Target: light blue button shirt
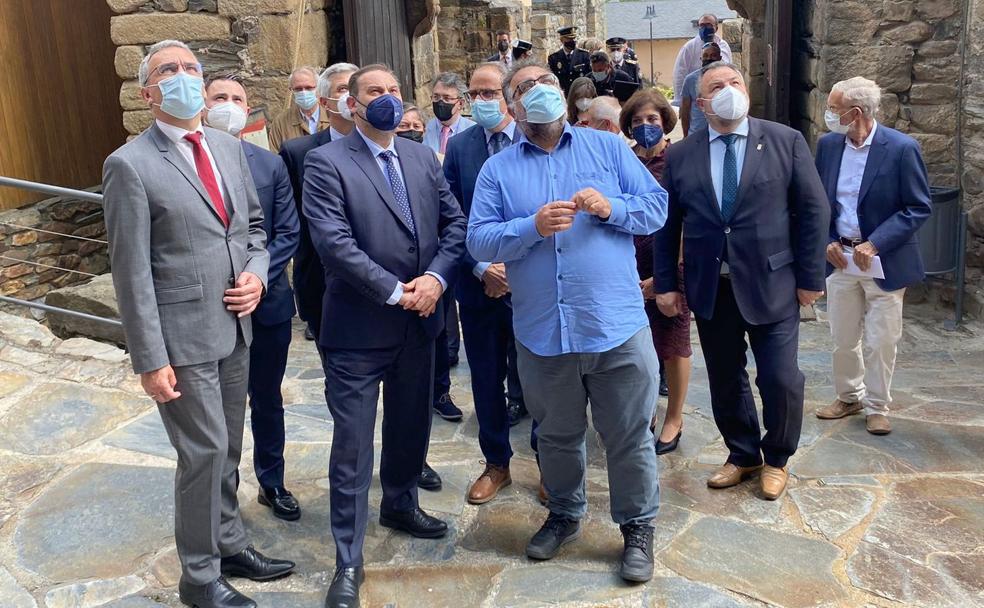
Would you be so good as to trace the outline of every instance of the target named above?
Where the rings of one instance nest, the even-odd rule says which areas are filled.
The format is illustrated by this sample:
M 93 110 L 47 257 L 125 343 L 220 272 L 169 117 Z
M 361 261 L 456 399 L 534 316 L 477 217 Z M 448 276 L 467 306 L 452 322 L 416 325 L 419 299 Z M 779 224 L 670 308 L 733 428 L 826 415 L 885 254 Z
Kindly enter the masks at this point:
M 722 199 L 724 162 L 727 146 L 724 142 L 719 139 L 722 135 L 709 126 L 710 166 L 711 176 L 718 204 L 720 209 Z M 734 143 L 737 165 L 737 176 L 740 183 L 745 155 L 749 129 L 749 123 L 746 117 L 733 132 L 738 136 Z
M 599 353 L 619 346 L 649 324 L 640 292 L 632 235 L 649 235 L 661 228 L 666 218 L 667 193 L 617 135 L 566 125 L 558 145 L 549 153 L 521 136 L 516 143 L 486 161 L 478 177 L 469 218 L 467 246 L 474 259 L 506 263 L 512 299 L 515 336 L 528 349 L 539 356 L 555 356 L 567 353 Z M 535 213 L 545 204 L 556 201 L 570 201 L 576 192 L 591 186 L 609 198 L 612 211 L 607 221 L 579 211 L 571 228 L 544 239 L 536 230 Z
M 315 107 L 314 112 L 309 116 L 305 115 L 302 111 L 302 117 L 307 120 L 308 126 L 308 130 L 309 134 L 313 134 L 318 132 L 318 128 L 320 119 L 320 105 Z
M 405 178 L 394 143 L 395 137 L 390 141 L 389 147 L 384 148 L 369 138 L 356 127 L 356 130 L 366 144 L 375 160 L 381 172 L 384 179 L 388 184 L 389 181 L 386 161 L 382 159 L 380 155 L 385 151 L 391 152 L 393 156 L 392 160 L 406 187 L 406 182 Z M 402 297 L 404 291 L 402 283 L 398 282 L 395 289 L 385 304 L 396 305 Z M 425 273 L 435 277 L 441 284 L 445 291 L 447 288 L 447 283 L 443 277 L 435 272 L 428 271 Z
M 437 118 L 432 118 L 426 125 L 422 144 L 426 145 L 436 152 L 440 152 L 440 138 L 442 127 L 443 126 Z M 451 132 L 449 138 L 454 136 L 463 131 L 475 125 L 474 121 L 463 116 L 459 116 L 458 120 L 451 126 Z

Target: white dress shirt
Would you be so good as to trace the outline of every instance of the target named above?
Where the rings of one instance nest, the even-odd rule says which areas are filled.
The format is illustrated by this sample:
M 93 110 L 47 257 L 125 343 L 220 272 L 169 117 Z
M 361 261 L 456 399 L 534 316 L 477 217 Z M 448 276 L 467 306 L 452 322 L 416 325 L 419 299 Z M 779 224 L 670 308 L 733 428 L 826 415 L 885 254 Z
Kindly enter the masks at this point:
M 679 52 L 674 65 L 673 80 L 674 99 L 672 104 L 679 107 L 684 80 L 688 74 L 702 67 L 702 54 L 704 43 L 698 35 L 685 43 Z M 732 52 L 728 43 L 716 34 L 713 41 L 718 44 L 721 50 L 722 61 L 732 63 Z
M 182 158 L 186 161 L 193 172 L 197 175 L 197 168 L 195 163 L 192 143 L 184 138 L 187 134 L 195 132 L 202 133 L 201 143 L 209 160 L 223 199 L 228 209 L 229 205 L 227 190 L 224 181 L 209 147 L 201 124 L 193 131 L 188 131 L 183 128 L 171 125 L 156 119 L 156 124 L 166 137 L 173 142 Z
M 391 140 L 388 147 L 384 148 L 369 138 L 356 127 L 358 133 L 366 143 L 380 170 L 384 179 L 389 185 L 389 180 L 386 161 L 380 157 L 382 152 L 387 151 L 391 152 L 393 157 L 392 161 L 401 177 L 406 189 L 406 182 L 405 177 L 394 142 L 395 138 Z M 402 282 L 398 282 L 396 287 L 385 304 L 394 305 L 398 304 L 403 295 L 404 291 Z M 426 273 L 436 278 L 440 283 L 445 291 L 447 290 L 447 283 L 443 277 L 435 272 L 427 271 Z
M 835 224 L 839 236 L 846 238 L 862 238 L 858 217 L 858 205 L 861 185 L 870 149 L 877 127 L 877 122 L 875 122 L 868 136 L 861 146 L 855 146 L 849 137 L 845 135 L 845 145 L 840 167 L 836 190 L 836 199 L 839 209 Z
M 709 137 L 710 170 L 713 185 L 719 207 L 722 203 L 724 161 L 727 149 L 727 145 L 719 138 L 723 136 L 708 125 Z M 737 165 L 737 178 L 740 183 L 745 156 L 749 127 L 748 118 L 745 118 L 732 133 L 738 136 L 734 143 Z
M 345 135 L 335 129 L 335 128 L 331 126 L 329 127 L 330 137 L 331 141 L 338 141 L 345 137 Z
M 511 145 L 515 142 L 516 123 L 513 119 L 501 132 L 505 133 Z M 477 262 L 472 271 L 475 276 L 481 280 L 485 272 L 491 264 L 488 262 Z M 494 133 L 488 129 L 484 129 L 486 141 L 487 149 L 489 156 L 492 156 L 491 143 L 491 139 Z

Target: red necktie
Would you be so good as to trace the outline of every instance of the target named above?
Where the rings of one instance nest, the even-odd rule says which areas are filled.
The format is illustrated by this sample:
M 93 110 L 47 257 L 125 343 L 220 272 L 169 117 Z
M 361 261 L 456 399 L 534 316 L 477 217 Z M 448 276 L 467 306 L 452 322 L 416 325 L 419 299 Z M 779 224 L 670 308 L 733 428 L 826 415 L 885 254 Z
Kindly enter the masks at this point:
M 197 172 L 201 181 L 210 197 L 212 204 L 224 225 L 227 229 L 230 223 L 220 189 L 207 154 L 201 142 L 202 133 L 198 132 L 185 134 L 184 139 L 188 140 L 193 145 L 193 155 Z

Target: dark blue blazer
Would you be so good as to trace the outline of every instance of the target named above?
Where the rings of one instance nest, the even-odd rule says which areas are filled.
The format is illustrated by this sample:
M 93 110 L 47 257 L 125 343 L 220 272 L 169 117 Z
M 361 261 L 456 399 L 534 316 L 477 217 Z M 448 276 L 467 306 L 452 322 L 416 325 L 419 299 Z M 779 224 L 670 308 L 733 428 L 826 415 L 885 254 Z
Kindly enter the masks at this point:
M 458 134 L 449 140 L 443 165 L 445 176 L 452 192 L 459 203 L 466 218 L 469 216 L 474 190 L 478 175 L 485 161 L 489 158 L 484 128 L 476 126 Z M 459 265 L 455 291 L 455 296 L 462 305 L 475 308 L 487 306 L 498 300 L 485 296 L 483 282 L 472 273 L 477 262 L 466 250 Z
M 293 198 L 293 192 L 285 165 L 278 156 L 264 149 L 244 141 L 242 144 L 263 212 L 263 226 L 267 237 L 266 248 L 270 255 L 267 291 L 252 316 L 253 321 L 267 326 L 285 322 L 292 318 L 296 311 L 293 294 L 285 269 L 297 249 L 300 228 Z
M 303 208 L 314 245 L 325 269 L 325 290 L 319 344 L 325 348 L 344 349 L 390 348 L 405 343 L 409 323 L 422 323 L 427 336 L 436 337 L 444 327 L 443 306 L 424 320 L 416 313 L 386 303 L 400 281 L 406 283 L 430 270 L 450 282 L 464 252 L 466 221 L 449 188 L 437 157 L 428 147 L 400 137 L 394 139 L 416 229 L 416 239 L 395 200 L 388 181 L 357 130 L 348 136 L 308 152 L 303 189 Z
M 926 167 L 922 159 L 918 143 L 912 137 L 878 123 L 863 175 L 858 203 L 858 218 L 862 238 L 877 247 L 886 279 L 874 281 L 884 290 L 892 291 L 923 281 L 924 269 L 917 242 L 917 230 L 931 214 L 931 196 Z M 837 185 L 846 139 L 844 135 L 830 133 L 821 137 L 817 145 L 816 165 L 824 185 L 831 209 L 829 236 L 831 241 L 838 239 L 836 220 L 839 208 L 836 198 Z M 827 264 L 827 274 L 833 273 L 833 267 Z
M 684 278 L 687 301 L 694 314 L 707 320 L 714 315 L 722 258 L 728 260 L 736 302 L 745 321 L 755 325 L 776 323 L 798 313 L 797 288 L 821 292 L 825 286 L 825 250 L 829 221 L 829 204 L 805 140 L 799 132 L 776 123 L 749 117 L 749 132 L 736 206 L 732 218 L 723 219 L 710 173 L 709 133 L 706 127 L 668 148 L 662 182 L 669 195 L 668 220 L 655 237 L 654 281 L 657 293 L 677 291 L 678 245 L 683 234 Z
M 304 160 L 309 151 L 331 141 L 330 129 L 288 140 L 282 143 L 279 153 L 287 168 L 291 181 L 297 214 L 300 224 L 300 239 L 294 259 L 293 274 L 293 282 L 300 318 L 312 326 L 316 334 L 320 325 L 322 300 L 324 292 L 324 269 L 312 243 L 306 217 L 302 214 L 302 187 L 304 180 Z

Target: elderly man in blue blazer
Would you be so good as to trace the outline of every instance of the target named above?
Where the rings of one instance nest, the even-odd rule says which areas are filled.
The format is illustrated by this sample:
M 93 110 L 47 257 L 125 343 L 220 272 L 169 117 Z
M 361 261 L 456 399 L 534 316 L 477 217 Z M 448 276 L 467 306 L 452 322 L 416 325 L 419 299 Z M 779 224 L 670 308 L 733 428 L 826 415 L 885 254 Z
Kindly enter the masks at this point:
M 293 291 L 286 275 L 286 267 L 298 247 L 299 223 L 293 200 L 293 193 L 285 165 L 277 155 L 243 140 L 242 145 L 263 212 L 263 223 L 270 260 L 268 287 L 260 303 L 252 315 L 254 339 L 250 349 L 249 391 L 251 412 L 251 428 L 254 440 L 253 456 L 255 473 L 260 486 L 258 502 L 271 508 L 276 517 L 289 521 L 300 519 L 301 509 L 296 499 L 284 486 L 284 454 L 285 438 L 283 401 L 281 386 L 285 372 L 291 340 L 291 321 L 296 311 Z M 231 78 L 217 78 L 209 81 L 206 87 L 206 122 L 237 137 L 245 125 L 249 110 L 246 92 L 241 83 Z
M 302 202 L 314 245 L 325 268 L 324 310 L 318 339 L 326 375 L 326 398 L 334 423 L 329 469 L 331 526 L 336 548 L 336 570 L 324 604 L 329 608 L 358 606 L 359 588 L 364 576 L 363 543 L 369 516 L 368 493 L 373 474 L 374 430 L 380 383 L 384 382 L 382 440 L 379 476 L 382 488 L 379 523 L 424 539 L 446 535 L 447 524 L 425 513 L 418 505 L 417 482 L 424 463 L 430 433 L 435 339 L 445 325 L 441 299 L 464 251 L 465 220 L 432 150 L 394 134 L 404 111 L 398 82 L 389 67 L 377 63 L 354 72 L 350 79 L 348 104 L 357 125 L 354 133 L 308 152 Z
M 931 198 L 926 169 L 916 140 L 875 121 L 882 90 L 872 80 L 856 77 L 835 84 L 830 92 L 825 119 L 830 132 L 818 141 L 816 163 L 829 199 L 832 215 L 826 253 L 828 264 L 828 314 L 834 345 L 832 365 L 836 400 L 815 412 L 820 419 L 837 419 L 864 411 L 867 431 L 878 436 L 892 431 L 887 415 L 891 401 L 890 390 L 898 343 L 901 336 L 904 288 L 924 280 L 924 272 L 915 234 L 931 213 Z M 868 274 L 876 257 L 880 263 L 883 278 Z

